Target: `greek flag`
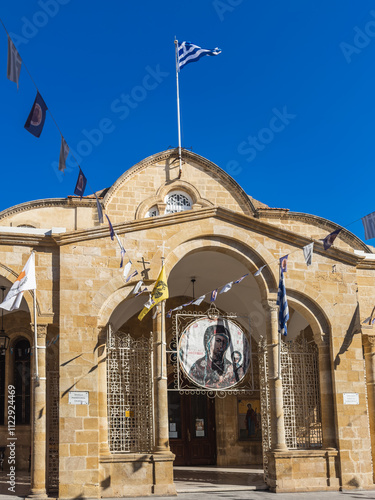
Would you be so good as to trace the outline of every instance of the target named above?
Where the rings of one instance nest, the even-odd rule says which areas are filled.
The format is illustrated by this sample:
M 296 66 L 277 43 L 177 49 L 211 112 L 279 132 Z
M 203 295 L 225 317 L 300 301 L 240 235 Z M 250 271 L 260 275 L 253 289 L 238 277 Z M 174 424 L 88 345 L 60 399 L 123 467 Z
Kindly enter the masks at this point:
M 372 212 L 372 213 L 362 218 L 362 222 L 364 227 L 365 233 L 365 238 L 366 240 L 371 239 L 375 237 L 375 212 Z
M 200 47 L 189 42 L 184 41 L 184 42 L 178 44 L 178 66 L 179 72 L 187 63 L 198 61 L 202 57 L 207 55 L 210 56 L 215 56 L 221 54 L 221 49 L 217 48 L 213 49 L 204 49 Z
M 277 331 L 285 336 L 287 335 L 287 322 L 289 319 L 289 312 L 286 294 L 285 280 L 284 275 L 282 268 L 281 267 L 280 274 L 280 278 L 277 299 L 277 305 L 279 305 L 278 329 Z

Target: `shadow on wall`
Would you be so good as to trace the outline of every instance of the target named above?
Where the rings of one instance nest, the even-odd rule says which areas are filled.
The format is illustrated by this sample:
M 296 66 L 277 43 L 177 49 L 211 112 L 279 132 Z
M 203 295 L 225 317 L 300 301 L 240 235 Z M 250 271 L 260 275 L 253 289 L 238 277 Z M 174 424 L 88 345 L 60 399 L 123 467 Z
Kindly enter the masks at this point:
M 355 334 L 361 333 L 360 315 L 359 308 L 359 303 L 356 308 L 349 326 L 344 339 L 341 347 L 335 359 L 334 364 L 336 369 L 340 362 L 340 355 L 344 354 L 349 348 L 353 340 Z

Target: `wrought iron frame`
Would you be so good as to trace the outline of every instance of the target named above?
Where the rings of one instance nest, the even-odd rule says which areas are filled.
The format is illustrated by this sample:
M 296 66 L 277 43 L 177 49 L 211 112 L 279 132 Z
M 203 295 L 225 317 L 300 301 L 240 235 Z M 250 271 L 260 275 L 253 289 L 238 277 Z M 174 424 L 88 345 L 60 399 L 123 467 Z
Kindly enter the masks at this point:
M 218 310 L 214 304 L 211 304 L 207 311 L 203 312 L 197 311 L 181 311 L 173 315 L 172 321 L 173 333 L 173 338 L 166 352 L 168 365 L 172 365 L 173 373 L 173 388 L 169 387 L 167 391 L 177 391 L 181 394 L 187 394 L 206 395 L 210 398 L 218 397 L 223 398 L 229 395 L 251 395 L 255 392 L 254 385 L 253 355 L 252 350 L 250 322 L 249 316 L 240 316 L 234 313 L 223 314 Z M 249 349 L 249 367 L 245 376 L 239 383 L 226 389 L 216 389 L 200 387 L 194 384 L 194 382 L 183 376 L 183 372 L 180 363 L 178 352 L 178 348 L 180 337 L 187 327 L 198 319 L 202 318 L 232 320 L 244 333 L 248 341 Z M 247 318 L 249 326 L 248 331 L 245 331 L 243 327 L 237 320 L 237 318 Z
M 109 325 L 107 341 L 107 397 L 108 419 L 108 442 L 111 453 L 147 453 L 152 452 L 154 441 L 153 388 L 153 338 L 151 333 L 149 338 L 141 337 L 135 340 L 131 334 L 119 331 L 113 332 Z

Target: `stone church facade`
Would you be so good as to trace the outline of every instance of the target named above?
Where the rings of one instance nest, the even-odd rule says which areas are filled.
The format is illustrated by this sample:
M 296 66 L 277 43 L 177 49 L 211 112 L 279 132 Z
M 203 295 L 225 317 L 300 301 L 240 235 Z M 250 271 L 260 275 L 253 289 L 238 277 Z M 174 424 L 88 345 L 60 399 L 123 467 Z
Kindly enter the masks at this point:
M 327 251 L 320 241 L 339 226 L 318 216 L 269 207 L 247 195 L 231 177 L 211 162 L 184 149 L 180 176 L 176 150 L 168 150 L 145 159 L 125 172 L 110 188 L 96 194 L 126 250 L 125 263 L 130 258 L 139 275 L 126 282 L 120 267 L 120 247 L 110 238 L 107 224 L 99 224 L 95 197 L 38 200 L 12 207 L 0 213 L 0 285 L 9 290 L 34 249 L 37 285 L 36 296 L 39 384 L 32 384 L 34 371 L 33 292 L 26 292 L 19 310 L 4 313 L 4 329 L 11 342 L 0 354 L 0 449 L 5 448 L 4 470 L 8 469 L 8 385 L 16 389 L 16 472 L 31 469 L 31 493 L 42 498 L 47 493 L 63 498 L 156 495 L 174 495 L 173 464 L 230 466 L 264 464 L 267 486 L 275 492 L 373 488 L 375 443 L 374 399 L 375 341 L 372 319 L 375 295 L 375 255 L 372 248 L 344 228 Z M 182 352 L 194 334 L 203 347 L 211 323 L 239 343 L 224 355 L 232 375 L 232 382 L 199 382 L 186 367 Z M 140 323 L 137 317 L 149 295 L 132 293 L 140 277 L 151 291 L 164 259 L 170 299 L 154 307 Z M 290 313 L 287 337 L 279 345 L 276 302 L 279 278 L 279 258 L 289 253 L 286 287 Z M 307 268 L 301 248 L 314 241 L 313 264 Z M 232 288 L 210 303 L 210 292 L 232 282 Z M 205 294 L 201 305 L 191 305 L 166 313 Z M 189 351 L 192 362 L 198 362 L 198 349 Z

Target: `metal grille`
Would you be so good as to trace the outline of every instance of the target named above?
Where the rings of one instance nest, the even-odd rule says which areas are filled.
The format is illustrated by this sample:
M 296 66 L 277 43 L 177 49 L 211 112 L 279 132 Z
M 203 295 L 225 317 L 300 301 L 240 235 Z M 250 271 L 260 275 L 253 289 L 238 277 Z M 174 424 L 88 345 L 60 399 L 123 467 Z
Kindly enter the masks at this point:
M 286 445 L 290 449 L 309 449 L 322 447 L 322 436 L 318 360 L 318 350 L 315 343 L 310 343 L 303 339 L 295 340 L 281 343 L 281 369 L 283 393 L 283 404 Z M 265 479 L 268 475 L 268 465 L 267 454 L 271 446 L 270 393 L 268 374 L 267 343 L 262 337 L 259 343 L 259 366 L 262 424 L 263 448 L 263 456 Z
M 322 444 L 322 436 L 320 402 L 318 358 L 318 350 L 316 344 L 302 338 L 288 342 L 282 342 L 281 357 L 281 369 L 283 393 L 283 400 L 286 446 L 291 449 L 303 449 L 320 448 Z
M 109 329 L 107 360 L 107 380 L 108 430 L 109 448 L 112 453 L 126 452 L 145 453 L 152 451 L 153 439 L 152 396 L 152 338 L 148 339 L 142 337 L 136 340 L 131 335 L 120 332 L 114 333 Z
M 47 431 L 47 441 L 48 445 L 47 454 L 47 486 L 49 492 L 53 492 L 58 491 L 59 479 L 59 371 L 47 371 L 47 404 L 48 408 Z

